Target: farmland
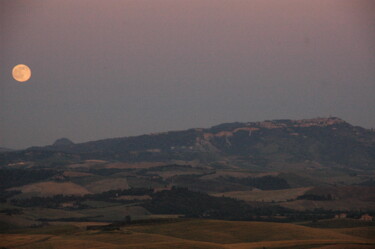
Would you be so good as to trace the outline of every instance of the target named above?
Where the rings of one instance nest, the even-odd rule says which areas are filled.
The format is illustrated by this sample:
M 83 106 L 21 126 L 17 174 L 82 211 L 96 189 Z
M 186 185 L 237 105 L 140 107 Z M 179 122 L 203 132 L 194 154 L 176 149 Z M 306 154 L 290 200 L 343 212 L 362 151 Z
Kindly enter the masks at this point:
M 31 249 L 36 248 L 141 248 L 231 248 L 235 249 L 250 248 L 350 248 L 375 248 L 375 241 L 371 235 L 361 236 L 368 228 L 333 229 L 311 228 L 299 225 L 264 222 L 244 222 L 188 219 L 164 224 L 151 224 L 122 226 L 119 230 L 106 232 L 100 231 L 86 231 L 82 223 L 56 223 L 48 227 L 18 230 L 14 230 L 5 234 L 0 234 L 0 246 L 7 248 Z M 375 229 L 370 228 L 373 234 Z

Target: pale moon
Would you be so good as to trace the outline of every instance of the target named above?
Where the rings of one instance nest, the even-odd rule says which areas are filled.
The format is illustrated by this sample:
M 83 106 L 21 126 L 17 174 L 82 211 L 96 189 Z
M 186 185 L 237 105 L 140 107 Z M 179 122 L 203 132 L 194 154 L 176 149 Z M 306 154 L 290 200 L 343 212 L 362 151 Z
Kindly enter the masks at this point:
M 29 80 L 31 76 L 31 72 L 30 68 L 26 65 L 22 64 L 19 64 L 15 66 L 12 71 L 12 75 L 15 80 L 20 82 L 24 82 Z

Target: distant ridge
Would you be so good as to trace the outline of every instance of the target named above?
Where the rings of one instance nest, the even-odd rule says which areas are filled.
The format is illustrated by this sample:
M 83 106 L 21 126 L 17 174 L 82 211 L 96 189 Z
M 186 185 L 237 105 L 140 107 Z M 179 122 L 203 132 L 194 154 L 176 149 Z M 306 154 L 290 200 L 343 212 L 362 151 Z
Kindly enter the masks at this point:
M 294 120 L 284 119 L 242 123 L 238 122 L 221 124 L 207 128 L 196 128 L 179 131 L 172 131 L 138 136 L 106 139 L 76 144 L 65 138 L 57 140 L 52 146 L 38 147 L 31 147 L 25 151 L 25 158 L 33 159 L 33 152 L 37 158 L 48 157 L 57 151 L 61 157 L 78 158 L 85 160 L 93 159 L 128 162 L 137 162 L 144 161 L 155 162 L 175 160 L 181 160 L 185 161 L 198 160 L 202 162 L 227 161 L 240 161 L 246 165 L 255 165 L 262 168 L 267 167 L 285 167 L 292 164 L 309 162 L 313 162 L 331 167 L 343 167 L 367 169 L 375 169 L 375 133 L 371 130 L 352 125 L 337 117 L 320 118 Z M 3 161 L 9 162 L 13 157 L 11 152 L 2 154 L 8 156 Z M 70 154 L 64 156 L 61 152 Z
M 13 151 L 15 150 L 7 148 L 1 147 L 0 148 L 0 152 L 6 152 Z

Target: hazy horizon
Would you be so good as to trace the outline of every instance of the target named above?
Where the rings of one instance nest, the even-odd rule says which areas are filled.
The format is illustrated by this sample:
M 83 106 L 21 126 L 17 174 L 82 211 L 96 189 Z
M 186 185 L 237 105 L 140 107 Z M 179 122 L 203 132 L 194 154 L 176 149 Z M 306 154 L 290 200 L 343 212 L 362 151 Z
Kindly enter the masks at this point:
M 17 149 L 52 144 L 57 138 L 66 137 L 76 143 L 101 139 L 193 128 L 204 128 L 227 122 L 251 122 L 276 119 L 297 119 L 336 116 L 352 124 L 368 128 L 375 128 L 375 2 L 370 0 L 324 0 L 310 1 L 288 0 L 215 1 L 203 0 L 180 1 L 168 0 L 82 1 L 0 0 L 0 146 Z M 23 84 L 12 79 L 11 70 L 17 64 L 27 64 L 32 70 L 31 79 Z
M 14 148 L 4 147 L 0 146 L 0 148 L 9 149 L 16 149 L 16 150 L 20 149 L 20 150 L 29 148 L 34 146 L 38 147 L 39 146 L 46 146 L 51 145 L 58 140 L 63 139 L 67 139 L 76 144 L 89 142 L 102 140 L 119 138 L 128 137 L 140 136 L 145 135 L 156 134 L 166 132 L 171 132 L 182 131 L 190 129 L 207 129 L 212 127 L 218 125 L 226 123 L 233 123 L 237 122 L 242 123 L 255 122 L 253 123 L 259 122 L 275 120 L 284 120 L 282 119 L 268 119 L 264 120 L 260 120 L 240 121 L 226 122 L 214 124 L 206 127 L 191 127 L 183 129 L 173 129 L 162 131 L 151 131 L 147 133 L 143 133 L 130 135 L 113 137 L 106 137 L 83 141 L 75 141 L 74 138 L 64 137 L 59 137 L 47 144 L 34 145 L 28 146 L 24 148 Z M 307 118 L 305 119 L 326 118 L 339 118 L 341 117 L 329 116 L 327 117 L 315 117 Z M 303 119 L 305 118 L 300 118 Z M 295 119 L 298 120 L 300 119 Z

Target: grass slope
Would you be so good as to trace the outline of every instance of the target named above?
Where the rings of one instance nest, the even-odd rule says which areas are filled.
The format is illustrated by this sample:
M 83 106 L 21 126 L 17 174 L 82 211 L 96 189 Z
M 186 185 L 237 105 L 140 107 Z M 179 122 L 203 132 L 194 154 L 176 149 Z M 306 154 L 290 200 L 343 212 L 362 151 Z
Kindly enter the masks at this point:
M 375 248 L 375 240 L 367 239 L 374 234 L 372 228 L 366 237 L 360 236 L 368 228 L 344 229 L 318 229 L 289 224 L 258 222 L 242 222 L 211 220 L 184 220 L 179 222 L 147 225 L 135 225 L 123 227 L 118 231 L 105 232 L 95 231 L 86 231 L 81 223 L 63 223 L 53 226 L 24 230 L 16 230 L 11 234 L 0 234 L 0 247 L 19 249 L 56 249 L 69 248 L 76 249 L 80 248 L 111 249 L 129 248 L 133 249 L 148 248 L 154 249 L 171 248 L 219 249 L 272 248 L 292 248 L 297 249 L 317 248 L 336 249 L 341 248 L 350 249 Z
M 312 240 L 316 239 L 323 240 L 343 240 L 347 241 L 354 240 L 358 240 L 358 238 L 350 235 L 339 233 L 335 231 L 306 227 L 293 224 L 265 222 L 245 222 L 229 221 L 207 220 L 187 220 L 189 221 L 178 222 L 169 224 L 165 224 L 142 226 L 133 226 L 129 228 L 131 231 L 166 235 L 184 239 L 218 243 L 236 243 L 247 242 L 270 241 L 293 240 Z
M 123 178 L 112 178 L 114 179 L 108 178 L 110 179 L 107 179 L 96 181 L 86 185 L 85 186 L 90 192 L 95 193 L 100 193 L 111 190 L 116 189 L 128 189 L 129 187 L 127 180 Z
M 246 201 L 261 201 L 270 202 L 274 201 L 276 202 L 285 201 L 289 199 L 294 199 L 303 194 L 311 188 L 308 187 L 304 187 L 306 188 L 297 188 L 278 190 L 260 190 L 238 191 L 226 192 L 214 194 L 212 195 L 217 197 L 224 196 Z
M 50 196 L 62 194 L 65 195 L 83 195 L 91 193 L 85 188 L 77 184 L 70 182 L 58 182 L 48 181 L 46 182 L 42 182 L 26 185 L 20 187 L 12 188 L 14 190 L 19 190 L 23 192 L 21 193 L 35 193 L 36 196 Z

